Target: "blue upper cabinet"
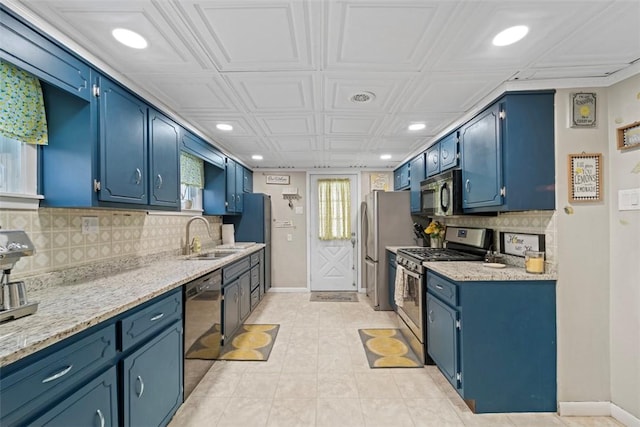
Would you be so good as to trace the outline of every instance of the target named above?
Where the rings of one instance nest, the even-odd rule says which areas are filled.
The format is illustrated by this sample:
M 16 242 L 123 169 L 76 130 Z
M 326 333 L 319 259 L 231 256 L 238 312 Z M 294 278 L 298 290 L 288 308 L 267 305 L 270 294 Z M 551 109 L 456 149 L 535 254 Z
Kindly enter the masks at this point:
M 425 153 L 422 153 L 410 161 L 410 207 L 412 213 L 419 213 L 421 209 L 420 192 L 420 182 L 425 179 Z
M 455 131 L 439 141 L 439 157 L 440 171 L 443 172 L 454 167 L 458 166 L 458 131 Z
M 226 163 L 225 177 L 226 199 L 226 209 L 227 213 L 236 213 L 238 212 L 236 207 L 237 203 L 236 190 L 236 169 L 237 165 L 235 161 L 231 159 L 227 158 Z
M 247 168 L 243 168 L 243 192 L 248 193 L 252 193 L 253 191 L 253 172 Z
M 554 113 L 554 91 L 540 91 L 536 92 L 515 92 L 506 94 L 460 129 L 460 143 L 462 175 L 464 190 L 463 208 L 470 213 L 504 211 L 549 210 L 555 209 Z
M 99 139 L 101 166 L 99 199 L 102 201 L 141 204 L 148 204 L 147 181 L 148 177 L 147 148 L 147 105 L 122 87 L 102 77 L 100 87 L 100 101 L 99 116 L 100 128 Z
M 182 136 L 182 141 L 180 147 L 180 149 L 202 159 L 206 162 L 218 168 L 223 169 L 225 168 L 225 157 L 212 146 L 202 139 L 185 130 L 184 129 Z
M 439 142 L 429 148 L 426 152 L 426 176 L 429 177 L 438 174 L 440 171 L 440 144 Z
M 150 188 L 150 197 L 149 204 L 157 206 L 179 207 L 180 203 L 179 174 L 179 148 L 181 129 L 177 124 L 153 109 L 149 109 L 149 154 L 151 175 L 149 180 Z
M 398 168 L 394 172 L 394 189 L 395 191 L 408 189 L 410 182 L 409 171 L 410 167 L 409 163 L 405 163 Z
M 86 64 L 28 26 L 19 21 L 11 13 L 0 7 L 0 58 L 17 66 L 29 72 L 44 81 L 84 99 L 89 100 L 91 96 L 90 67 Z

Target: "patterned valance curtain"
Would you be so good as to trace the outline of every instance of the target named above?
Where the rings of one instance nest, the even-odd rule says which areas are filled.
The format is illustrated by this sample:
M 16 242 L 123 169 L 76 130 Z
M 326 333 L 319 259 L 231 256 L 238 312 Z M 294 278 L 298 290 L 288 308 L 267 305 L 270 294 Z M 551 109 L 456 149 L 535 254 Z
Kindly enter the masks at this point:
M 181 151 L 180 165 L 181 183 L 199 188 L 200 189 L 204 188 L 204 161 L 197 157 Z
M 320 240 L 347 240 L 351 238 L 351 204 L 350 183 L 350 179 L 322 179 L 318 180 L 319 232 L 318 236 Z
M 43 145 L 48 145 L 47 123 L 41 87 L 38 79 L 32 75 L 0 59 L 0 133 L 5 137 L 30 144 Z

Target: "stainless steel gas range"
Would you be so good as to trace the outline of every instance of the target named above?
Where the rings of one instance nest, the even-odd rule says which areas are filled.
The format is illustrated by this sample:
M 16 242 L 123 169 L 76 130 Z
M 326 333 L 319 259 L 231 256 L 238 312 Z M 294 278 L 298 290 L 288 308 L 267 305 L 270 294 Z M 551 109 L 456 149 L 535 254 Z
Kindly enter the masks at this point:
M 420 359 L 428 364 L 432 363 L 426 352 L 426 296 L 425 267 L 421 264 L 426 261 L 481 261 L 492 244 L 493 234 L 492 230 L 479 228 L 447 227 L 445 237 L 445 248 L 418 247 L 398 249 L 396 258 L 397 270 L 396 274 L 400 275 L 396 280 L 396 285 L 403 287 L 396 296 L 400 299 L 396 301 L 398 315 L 401 320 L 400 329 Z

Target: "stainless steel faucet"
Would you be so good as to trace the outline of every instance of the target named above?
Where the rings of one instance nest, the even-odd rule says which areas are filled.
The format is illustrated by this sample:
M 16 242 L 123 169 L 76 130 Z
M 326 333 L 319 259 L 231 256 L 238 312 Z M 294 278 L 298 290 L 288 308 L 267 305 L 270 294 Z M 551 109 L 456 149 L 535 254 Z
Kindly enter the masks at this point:
M 203 221 L 206 227 L 209 236 L 213 241 L 213 237 L 210 229 L 209 222 L 202 216 L 195 216 L 190 218 L 186 224 L 185 233 L 185 255 L 190 255 L 192 250 L 192 245 L 190 241 L 190 235 L 189 228 L 192 222 L 199 220 Z

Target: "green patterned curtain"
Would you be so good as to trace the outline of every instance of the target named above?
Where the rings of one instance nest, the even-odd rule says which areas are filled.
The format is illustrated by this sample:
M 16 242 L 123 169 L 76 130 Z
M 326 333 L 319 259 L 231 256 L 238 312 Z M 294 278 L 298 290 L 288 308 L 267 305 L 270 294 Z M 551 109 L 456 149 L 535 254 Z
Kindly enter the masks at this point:
M 199 188 L 200 189 L 204 188 L 204 163 L 202 159 L 185 152 L 181 152 L 180 165 L 181 183 Z
M 30 74 L 0 59 L 0 133 L 6 137 L 30 144 L 44 145 L 48 144 L 47 124 L 41 87 L 38 79 Z
M 350 183 L 350 179 L 323 179 L 318 180 L 319 214 L 319 240 L 346 240 L 351 239 L 351 204 Z

